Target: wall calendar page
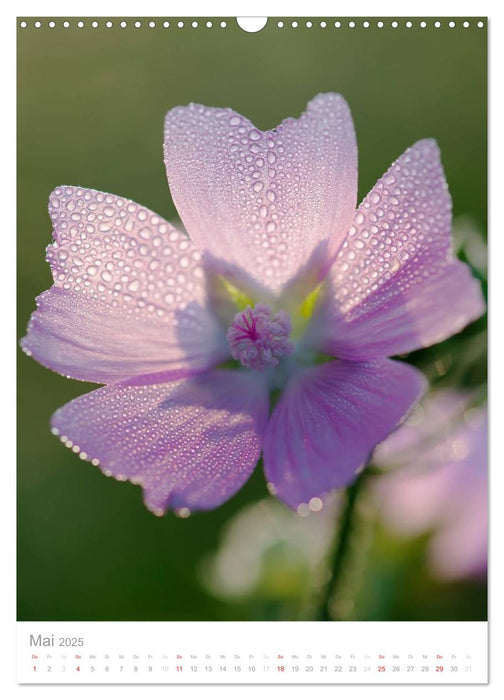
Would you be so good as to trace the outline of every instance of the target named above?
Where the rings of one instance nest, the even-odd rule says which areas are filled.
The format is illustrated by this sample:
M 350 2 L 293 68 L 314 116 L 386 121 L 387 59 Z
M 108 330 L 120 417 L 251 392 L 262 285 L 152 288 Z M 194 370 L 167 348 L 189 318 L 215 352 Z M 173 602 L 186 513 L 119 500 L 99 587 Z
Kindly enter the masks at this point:
M 487 16 L 134 16 L 17 16 L 18 332 L 17 683 L 24 685 L 476 685 L 488 684 L 487 550 L 488 546 L 487 371 Z

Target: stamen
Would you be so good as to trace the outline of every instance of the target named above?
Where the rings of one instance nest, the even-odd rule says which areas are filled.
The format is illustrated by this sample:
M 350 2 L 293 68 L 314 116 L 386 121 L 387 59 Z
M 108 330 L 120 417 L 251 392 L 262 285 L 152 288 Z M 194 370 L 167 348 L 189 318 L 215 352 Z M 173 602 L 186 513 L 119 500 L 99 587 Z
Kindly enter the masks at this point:
M 253 309 L 249 306 L 243 311 L 236 314 L 230 325 L 227 336 L 233 358 L 240 361 L 242 365 L 248 368 L 262 370 L 269 366 L 276 366 L 279 362 L 278 358 L 293 352 L 295 346 L 289 339 L 291 331 L 291 323 L 289 315 L 285 311 L 280 311 L 273 315 L 270 308 L 263 304 L 256 304 Z

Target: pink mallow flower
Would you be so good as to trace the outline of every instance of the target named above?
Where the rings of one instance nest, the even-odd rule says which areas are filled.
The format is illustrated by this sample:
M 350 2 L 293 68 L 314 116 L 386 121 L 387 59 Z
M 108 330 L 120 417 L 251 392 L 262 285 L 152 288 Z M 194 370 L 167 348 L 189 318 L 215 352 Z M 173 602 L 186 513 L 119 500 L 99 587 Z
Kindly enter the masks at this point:
M 49 208 L 55 235 L 47 253 L 55 284 L 39 296 L 22 348 L 39 362 L 66 376 L 107 385 L 68 403 L 54 414 L 51 428 L 67 446 L 115 478 L 143 485 L 145 504 L 158 515 L 170 507 L 185 516 L 193 509 L 213 509 L 231 497 L 248 479 L 262 452 L 269 489 L 293 509 L 312 503 L 317 510 L 326 493 L 351 483 L 375 446 L 395 428 L 424 390 L 424 377 L 413 367 L 386 358 L 436 343 L 459 331 L 484 311 L 480 288 L 467 267 L 452 256 L 450 249 L 451 203 L 435 140 L 419 140 L 389 168 L 357 210 L 357 148 L 350 110 L 342 97 L 332 93 L 315 96 L 300 119 L 286 119 L 274 130 L 263 132 L 235 111 L 192 104 L 170 110 L 165 119 L 164 154 L 171 193 L 188 236 L 152 212 L 124 198 L 78 187 L 59 186 L 50 196 Z M 270 415 L 270 391 L 279 398 Z
M 413 412 L 405 423 L 378 447 L 373 458 L 375 464 L 392 470 L 377 481 L 376 488 L 383 519 L 389 528 L 398 535 L 406 538 L 430 532 L 427 556 L 430 567 L 438 578 L 448 579 L 486 575 L 488 530 L 487 485 L 487 407 L 471 408 L 471 396 L 452 390 L 442 390 L 429 395 Z

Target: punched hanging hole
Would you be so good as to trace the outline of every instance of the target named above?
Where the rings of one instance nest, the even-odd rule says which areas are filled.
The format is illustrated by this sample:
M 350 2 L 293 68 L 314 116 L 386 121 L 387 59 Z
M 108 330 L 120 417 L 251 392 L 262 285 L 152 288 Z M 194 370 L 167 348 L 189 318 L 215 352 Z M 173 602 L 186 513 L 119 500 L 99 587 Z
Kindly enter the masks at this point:
M 241 29 L 247 32 L 252 33 L 259 32 L 266 26 L 268 19 L 267 17 L 238 17 L 236 21 Z

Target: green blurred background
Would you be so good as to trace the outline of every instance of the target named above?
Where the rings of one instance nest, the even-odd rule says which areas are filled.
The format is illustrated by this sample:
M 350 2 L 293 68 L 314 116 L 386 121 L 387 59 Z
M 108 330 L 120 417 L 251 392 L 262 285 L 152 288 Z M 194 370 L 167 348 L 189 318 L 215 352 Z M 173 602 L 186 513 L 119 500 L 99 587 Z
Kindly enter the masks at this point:
M 359 19 L 355 29 L 317 26 L 278 29 L 273 18 L 259 34 L 246 34 L 229 18 L 225 30 L 214 17 L 212 29 L 190 25 L 148 28 L 146 18 L 141 28 L 120 28 L 116 19 L 112 28 L 90 26 L 92 18 L 84 18 L 86 28 L 63 28 L 61 17 L 51 29 L 46 18 L 38 30 L 29 19 L 27 28 L 18 30 L 18 301 L 19 338 L 23 336 L 37 294 L 51 285 L 51 275 L 43 254 L 52 237 L 47 208 L 48 193 L 58 184 L 78 185 L 115 193 L 138 201 L 169 220 L 177 216 L 167 187 L 162 158 L 162 124 L 166 110 L 192 101 L 214 106 L 229 106 L 248 116 L 261 129 L 272 128 L 287 116 L 298 116 L 316 92 L 342 92 L 352 109 L 359 147 L 359 197 L 363 197 L 394 159 L 419 138 L 434 137 L 439 142 L 456 215 L 466 214 L 485 238 L 487 202 L 486 177 L 486 29 L 477 29 L 474 17 L 466 30 L 459 18 L 452 29 L 444 19 L 440 28 L 403 25 L 363 28 Z M 225 524 L 246 505 L 264 498 L 266 490 L 261 468 L 232 500 L 217 510 L 180 520 L 170 513 L 160 520 L 142 505 L 140 487 L 111 480 L 64 448 L 49 432 L 49 418 L 55 409 L 94 386 L 64 379 L 19 353 L 18 419 L 18 620 L 179 620 L 296 619 L 307 614 L 298 603 L 306 584 L 301 574 L 276 566 L 275 585 L 239 602 L 216 598 L 203 586 L 205 560 L 217 550 Z M 483 582 L 440 583 L 433 580 L 422 557 L 423 540 L 400 545 L 375 526 L 365 574 L 349 616 L 358 619 L 486 619 L 486 588 Z M 457 338 L 410 358 L 436 380 L 436 365 L 448 352 L 453 361 L 441 379 L 447 384 L 480 386 L 486 377 L 481 321 Z

